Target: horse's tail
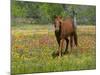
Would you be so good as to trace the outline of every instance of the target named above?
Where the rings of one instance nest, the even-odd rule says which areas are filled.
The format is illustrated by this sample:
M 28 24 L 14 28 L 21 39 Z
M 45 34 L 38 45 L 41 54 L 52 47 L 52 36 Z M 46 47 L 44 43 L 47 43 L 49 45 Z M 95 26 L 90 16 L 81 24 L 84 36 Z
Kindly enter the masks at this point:
M 73 35 L 74 43 L 77 47 L 78 44 L 78 42 L 76 30 Z

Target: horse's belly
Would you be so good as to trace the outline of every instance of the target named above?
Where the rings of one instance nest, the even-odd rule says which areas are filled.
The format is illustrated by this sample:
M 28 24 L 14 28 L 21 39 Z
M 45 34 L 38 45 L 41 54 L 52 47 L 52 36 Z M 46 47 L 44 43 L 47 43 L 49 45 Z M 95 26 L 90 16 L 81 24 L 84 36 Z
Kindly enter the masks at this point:
M 61 32 L 61 38 L 65 38 L 69 36 L 74 32 L 72 31 L 65 31 L 67 30 Z

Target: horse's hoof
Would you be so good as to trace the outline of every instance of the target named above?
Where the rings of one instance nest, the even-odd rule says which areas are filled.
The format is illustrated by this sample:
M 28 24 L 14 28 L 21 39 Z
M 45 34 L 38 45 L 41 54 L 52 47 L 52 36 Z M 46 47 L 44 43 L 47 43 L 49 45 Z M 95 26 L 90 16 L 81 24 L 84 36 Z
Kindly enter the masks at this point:
M 62 54 L 69 54 L 69 51 L 66 51 Z
M 53 52 L 52 55 L 53 59 L 54 58 L 58 56 L 58 52 Z
M 59 57 L 59 51 L 56 51 L 52 53 L 53 58 L 57 57 L 58 55 Z M 60 57 L 61 57 L 63 53 L 62 53 Z

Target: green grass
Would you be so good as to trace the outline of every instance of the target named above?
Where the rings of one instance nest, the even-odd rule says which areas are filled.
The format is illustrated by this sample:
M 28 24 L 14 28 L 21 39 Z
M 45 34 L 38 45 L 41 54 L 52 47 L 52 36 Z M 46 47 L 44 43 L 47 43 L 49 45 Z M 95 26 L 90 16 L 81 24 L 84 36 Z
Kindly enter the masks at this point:
M 24 26 L 16 26 L 12 27 L 12 64 L 11 69 L 12 74 L 18 74 L 29 73 L 46 72 L 50 72 L 65 71 L 80 70 L 95 69 L 96 67 L 96 42 L 95 31 L 95 26 L 79 26 L 77 30 L 78 34 L 78 40 L 79 45 L 78 47 L 74 47 L 71 54 L 69 54 L 65 55 L 60 58 L 57 57 L 55 58 L 52 57 L 52 52 L 56 51 L 58 48 L 58 44 L 57 44 L 55 36 L 54 37 L 53 27 L 48 25 L 47 26 L 37 25 L 28 25 Z M 70 51 L 70 48 L 69 49 Z

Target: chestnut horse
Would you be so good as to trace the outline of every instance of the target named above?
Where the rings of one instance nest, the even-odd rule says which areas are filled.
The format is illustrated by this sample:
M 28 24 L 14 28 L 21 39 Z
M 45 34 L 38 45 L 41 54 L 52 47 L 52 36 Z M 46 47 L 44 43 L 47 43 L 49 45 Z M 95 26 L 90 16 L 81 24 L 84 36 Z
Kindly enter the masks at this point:
M 68 53 L 68 48 L 69 40 L 70 40 L 70 46 L 72 50 L 73 42 L 74 42 L 77 47 L 77 37 L 76 28 L 74 26 L 73 19 L 70 17 L 63 21 L 61 17 L 59 16 L 55 16 L 54 20 L 55 34 L 57 41 L 59 45 L 59 47 L 57 53 L 59 56 L 62 56 L 62 51 L 64 43 L 65 40 L 66 42 L 66 48 L 64 52 L 64 54 Z M 70 39 L 69 39 L 69 38 L 70 38 Z

